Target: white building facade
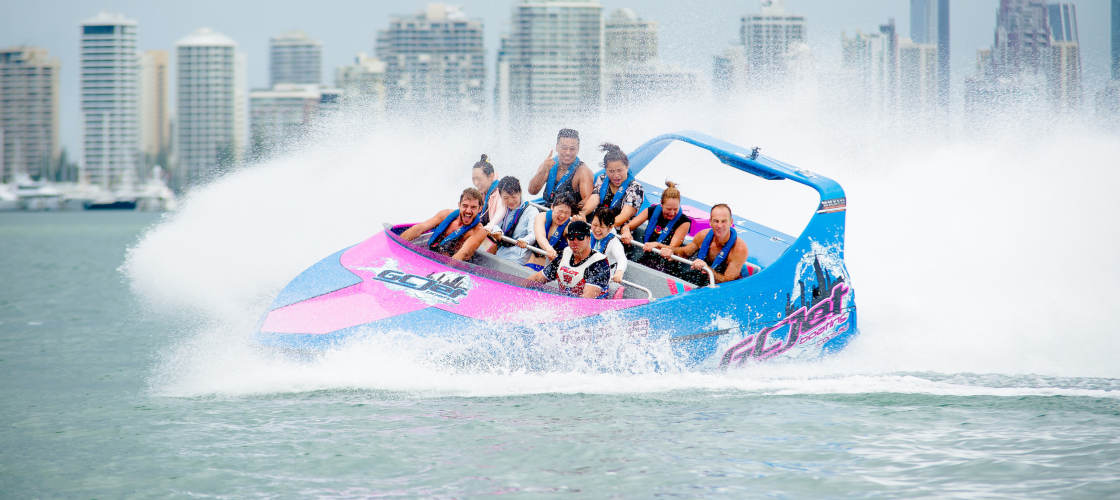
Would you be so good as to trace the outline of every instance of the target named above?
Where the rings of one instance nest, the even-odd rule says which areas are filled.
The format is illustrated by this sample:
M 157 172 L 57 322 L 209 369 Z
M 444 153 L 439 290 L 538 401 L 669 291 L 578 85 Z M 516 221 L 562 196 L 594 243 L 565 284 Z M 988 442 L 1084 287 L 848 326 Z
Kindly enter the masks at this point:
M 10 182 L 16 172 L 22 172 L 36 178 L 50 174 L 59 154 L 59 59 L 50 57 L 45 48 L 22 46 L 0 49 L 0 182 Z
M 205 27 L 176 42 L 176 77 L 177 99 L 175 152 L 178 159 L 178 177 L 188 186 L 206 180 L 222 169 L 235 165 L 239 162 L 246 144 L 246 117 L 244 59 L 237 51 L 237 45 L 232 39 Z
M 299 31 L 294 31 L 270 38 L 270 86 L 274 86 L 280 83 L 303 84 L 320 84 L 322 80 L 322 43 L 309 37 L 306 33 Z
M 116 189 L 133 180 L 138 168 L 140 142 L 139 123 L 139 59 L 137 49 L 138 27 L 135 21 L 118 14 L 102 13 L 81 23 L 81 105 L 83 125 L 83 169 L 90 182 L 111 189 Z
M 410 16 L 396 16 L 390 19 L 389 28 L 377 31 L 376 56 L 386 63 L 387 102 L 391 108 L 401 107 L 416 110 L 428 110 L 453 114 L 476 114 L 483 109 L 485 78 L 485 53 L 483 41 L 483 23 L 476 19 L 470 19 L 457 7 L 436 3 L 428 5 L 423 12 Z
M 342 93 L 342 98 L 348 105 L 356 105 L 374 113 L 384 112 L 387 93 L 386 80 L 387 63 L 377 58 L 369 56 L 364 53 L 360 53 L 355 57 L 354 64 L 338 67 L 335 73 L 335 85 Z
M 602 5 L 596 0 L 522 0 L 513 6 L 512 29 L 498 65 L 508 64 L 508 97 L 498 97 L 508 103 L 508 111 L 498 110 L 499 115 L 505 114 L 510 117 L 512 127 L 519 128 L 525 120 L 539 122 L 545 120 L 570 120 L 581 115 L 590 116 L 597 115 L 602 105 L 603 43 Z
M 750 87 L 759 88 L 779 88 L 785 86 L 794 75 L 792 69 L 794 59 L 807 50 L 807 22 L 804 16 L 797 15 L 786 12 L 782 0 L 768 0 L 763 2 L 760 14 L 747 14 L 741 18 L 740 35 L 740 42 L 745 51 L 746 72 Z
M 141 150 L 147 159 L 153 160 L 162 153 L 167 153 L 170 148 L 171 139 L 170 135 L 169 64 L 169 55 L 167 51 L 159 50 L 144 51 L 141 57 L 140 88 L 140 128 Z M 165 169 L 169 165 L 160 165 Z

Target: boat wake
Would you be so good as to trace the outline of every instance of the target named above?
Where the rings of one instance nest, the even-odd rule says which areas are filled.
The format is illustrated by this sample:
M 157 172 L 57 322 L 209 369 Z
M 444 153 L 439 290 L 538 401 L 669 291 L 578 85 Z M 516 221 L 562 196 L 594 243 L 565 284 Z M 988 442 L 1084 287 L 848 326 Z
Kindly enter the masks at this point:
M 1051 123 L 1018 116 L 977 126 L 959 121 L 934 127 L 884 126 L 873 118 L 831 108 L 824 99 L 793 102 L 762 98 L 730 105 L 695 103 L 625 115 L 626 128 L 596 123 L 565 123 L 581 129 L 584 161 L 598 162 L 590 146 L 606 139 L 630 148 L 663 131 L 695 128 L 743 145 L 761 145 L 767 153 L 838 179 L 848 192 L 847 264 L 859 293 L 861 335 L 836 358 L 811 363 L 751 365 L 738 370 L 683 370 L 673 364 L 666 344 L 630 342 L 623 333 L 610 342 L 520 345 L 496 332 L 471 345 L 454 345 L 402 335 L 373 337 L 303 360 L 256 348 L 250 337 L 269 302 L 291 277 L 324 255 L 367 238 L 387 222 L 413 222 L 449 205 L 469 182 L 470 166 L 483 151 L 492 157 L 500 175 L 527 177 L 548 151 L 556 130 L 530 131 L 516 141 L 494 133 L 491 127 L 374 123 L 342 115 L 288 154 L 229 174 L 188 194 L 179 210 L 142 236 L 121 267 L 138 298 L 176 325 L 151 381 L 154 392 L 176 396 L 292 392 L 351 388 L 439 396 L 476 396 L 539 393 L 634 393 L 685 390 L 733 391 L 762 394 L 835 394 L 878 392 L 969 395 L 1117 397 L 1120 347 L 1110 301 L 1120 293 L 1120 264 L 1111 256 L 1120 241 L 1120 226 L 1110 219 L 1120 208 L 1112 187 L 1120 184 L 1120 172 L 1108 164 L 1120 155 L 1120 140 L 1089 123 Z M 818 201 L 773 214 L 789 197 L 760 191 L 727 198 L 738 213 L 771 213 L 759 221 L 796 235 Z M 687 196 L 719 200 L 732 187 L 703 178 L 677 180 Z M 546 370 L 525 369 L 544 356 Z

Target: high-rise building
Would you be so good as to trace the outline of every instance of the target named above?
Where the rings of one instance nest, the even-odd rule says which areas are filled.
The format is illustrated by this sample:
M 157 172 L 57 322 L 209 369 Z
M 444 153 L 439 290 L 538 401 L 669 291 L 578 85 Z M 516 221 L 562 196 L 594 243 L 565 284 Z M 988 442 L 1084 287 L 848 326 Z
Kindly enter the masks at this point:
M 147 160 L 154 163 L 161 154 L 167 154 L 170 147 L 170 132 L 169 85 L 169 56 L 167 51 L 161 50 L 144 51 L 141 57 L 140 88 L 140 127 L 141 149 Z M 165 163 L 161 167 L 168 168 Z
M 202 28 L 176 42 L 177 94 L 176 137 L 175 152 L 178 158 L 179 177 L 187 186 L 206 180 L 216 173 L 237 163 L 245 147 L 245 139 L 244 59 L 237 51 L 237 45 L 231 38 L 206 28 Z
M 908 39 L 902 39 L 899 43 L 899 106 L 902 111 L 910 116 L 927 117 L 938 107 L 938 53 L 936 44 L 930 43 L 916 43 Z
M 781 87 L 787 84 L 787 80 L 791 75 L 791 59 L 799 52 L 806 49 L 807 24 L 804 16 L 786 13 L 783 0 L 763 0 L 760 14 L 749 14 L 741 18 L 740 43 L 744 46 L 746 55 L 745 60 L 747 76 L 750 87 Z
M 745 52 L 741 45 L 733 45 L 725 48 L 720 54 L 713 57 L 712 91 L 717 98 L 729 98 L 746 86 L 746 73 Z
M 842 64 L 848 79 L 846 88 L 853 93 L 852 105 L 878 113 L 894 112 L 898 87 L 897 71 L 898 65 L 897 37 L 892 20 L 890 24 L 881 26 L 878 33 L 865 34 L 859 31 L 849 38 L 846 33 L 842 33 Z
M 921 45 L 934 44 L 937 50 L 937 101 L 940 106 L 948 107 L 950 98 L 950 13 L 949 0 L 911 0 L 910 10 L 911 20 L 911 38 L 913 43 Z
M 1075 111 L 1081 108 L 1082 93 L 1081 76 L 1082 72 L 1079 45 L 1076 6 L 1068 2 L 1060 2 L 1047 5 L 1051 37 L 1051 52 L 1047 67 L 1048 86 L 1051 100 L 1058 111 Z
M 509 64 L 508 111 L 498 110 L 499 117 L 505 113 L 514 121 L 513 126 L 523 125 L 522 120 L 532 121 L 562 119 L 571 120 L 577 117 L 597 114 L 600 109 L 602 97 L 602 72 L 603 34 L 602 7 L 598 0 L 521 0 L 513 6 L 512 28 L 501 62 Z
M 81 23 L 81 106 L 83 118 L 83 168 L 90 182 L 112 190 L 133 181 L 137 171 L 140 144 L 139 123 L 139 61 L 137 49 L 138 27 L 136 22 L 119 14 L 102 13 Z
M 1046 0 L 1001 0 L 997 15 L 997 23 L 992 53 L 994 69 L 997 76 L 1005 78 L 1017 78 L 1034 76 L 1044 73 L 1050 51 L 1051 41 L 1050 26 L 1047 20 Z
M 283 150 L 294 140 L 299 139 L 308 129 L 318 115 L 322 93 L 318 85 L 310 84 L 290 84 L 280 83 L 269 89 L 254 90 L 250 92 L 250 132 L 251 138 L 250 157 L 261 158 Z
M 270 87 L 282 83 L 305 84 L 320 84 L 322 75 L 322 45 L 320 41 L 312 39 L 302 31 L 293 31 L 270 38 Z
M 376 56 L 387 64 L 386 75 L 389 106 L 429 110 L 444 113 L 476 113 L 481 111 L 484 102 L 485 66 L 485 54 L 483 42 L 483 23 L 476 19 L 469 19 L 459 8 L 438 3 L 428 4 L 424 11 L 412 16 L 395 16 L 390 19 L 389 28 L 377 31 Z
M 50 57 L 46 49 L 35 47 L 22 46 L 0 49 L 0 182 L 9 182 L 18 171 L 36 178 L 50 175 L 59 154 L 59 59 Z
M 641 65 L 656 61 L 658 57 L 658 27 L 657 22 L 640 19 L 633 10 L 626 8 L 613 10 L 607 17 L 604 28 L 604 40 L 605 52 L 603 62 L 604 68 L 608 71 L 629 66 Z
M 1110 52 L 1111 56 L 1111 74 L 1113 80 L 1120 80 L 1120 0 L 1111 0 L 1110 11 L 1110 30 L 1111 48 Z
M 364 53 L 360 53 L 355 57 L 354 64 L 337 67 L 335 74 L 335 86 L 342 91 L 342 98 L 347 102 L 361 106 L 373 111 L 379 112 L 384 110 L 386 95 L 386 74 L 387 64 L 377 58 L 368 56 Z

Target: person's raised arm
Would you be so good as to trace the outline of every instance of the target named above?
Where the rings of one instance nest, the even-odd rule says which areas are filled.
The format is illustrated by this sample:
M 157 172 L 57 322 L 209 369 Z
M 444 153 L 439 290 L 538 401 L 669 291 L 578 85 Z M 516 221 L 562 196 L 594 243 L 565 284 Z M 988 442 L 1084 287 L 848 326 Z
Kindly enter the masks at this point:
M 485 239 L 488 234 L 485 229 L 475 226 L 470 232 L 467 238 L 456 253 L 451 257 L 456 260 L 463 261 L 471 258 Z
M 547 181 L 548 174 L 554 161 L 553 158 L 554 150 L 550 150 L 549 154 L 538 167 L 537 171 L 530 180 L 528 184 L 528 190 L 529 194 L 534 195 L 539 194 Z
M 449 209 L 445 209 L 438 212 L 431 218 L 422 222 L 415 224 L 399 235 L 407 241 L 412 241 L 424 233 L 438 226 L 442 220 L 448 216 L 453 211 Z

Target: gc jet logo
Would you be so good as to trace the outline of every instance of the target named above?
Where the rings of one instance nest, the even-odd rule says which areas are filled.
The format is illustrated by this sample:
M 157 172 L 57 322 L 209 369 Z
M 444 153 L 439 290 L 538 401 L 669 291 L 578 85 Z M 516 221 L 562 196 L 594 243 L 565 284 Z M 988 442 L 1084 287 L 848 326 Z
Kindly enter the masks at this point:
M 469 276 L 448 271 L 433 273 L 424 276 L 407 273 L 395 268 L 391 263 L 387 263 L 386 267 L 380 268 L 363 268 L 374 273 L 372 279 L 383 282 L 393 288 L 401 289 L 410 295 L 429 304 L 437 302 L 450 303 L 459 303 L 461 299 L 467 296 L 473 284 Z

